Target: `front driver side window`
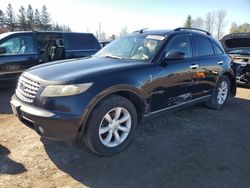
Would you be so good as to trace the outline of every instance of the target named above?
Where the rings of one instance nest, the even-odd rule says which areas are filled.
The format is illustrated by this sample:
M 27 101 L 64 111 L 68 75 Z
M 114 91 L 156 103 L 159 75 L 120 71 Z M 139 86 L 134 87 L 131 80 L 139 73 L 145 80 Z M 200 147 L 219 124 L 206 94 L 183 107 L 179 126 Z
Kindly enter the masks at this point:
M 192 57 L 192 48 L 191 46 L 189 37 L 187 36 L 181 35 L 183 36 L 179 36 L 175 37 L 169 42 L 165 51 L 166 53 L 164 54 L 166 54 L 170 51 L 174 51 L 172 50 L 179 51 L 185 53 L 186 57 L 187 58 Z
M 0 44 L 0 47 L 4 47 L 6 51 L 6 53 L 0 55 L 8 55 L 25 54 L 34 53 L 34 47 L 33 40 L 31 36 L 19 36 L 10 39 Z

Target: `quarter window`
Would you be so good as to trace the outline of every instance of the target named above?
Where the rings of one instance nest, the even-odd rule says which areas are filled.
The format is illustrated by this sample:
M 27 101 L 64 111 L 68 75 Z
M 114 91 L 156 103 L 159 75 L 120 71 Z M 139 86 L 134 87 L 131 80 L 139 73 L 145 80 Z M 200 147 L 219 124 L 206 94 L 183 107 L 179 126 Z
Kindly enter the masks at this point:
M 65 34 L 65 46 L 67 50 L 87 50 L 100 49 L 100 46 L 98 42 L 95 38 L 95 37 L 89 34 Z
M 211 43 L 208 39 L 200 37 L 195 36 L 194 39 L 194 41 L 196 49 L 196 56 L 205 56 L 212 55 L 214 54 L 213 47 Z
M 184 36 L 184 35 L 182 36 L 178 36 L 171 40 L 167 46 L 166 51 L 165 49 L 166 54 L 170 51 L 174 50 L 179 51 L 180 51 L 186 54 L 186 58 L 192 57 L 192 48 L 190 42 L 190 40 L 188 36 Z
M 26 54 L 33 53 L 35 52 L 34 47 L 33 40 L 31 36 L 18 36 L 20 37 L 15 37 L 8 40 L 0 44 L 0 48 L 1 47 L 5 48 L 6 52 L 6 53 L 0 55 L 9 55 Z

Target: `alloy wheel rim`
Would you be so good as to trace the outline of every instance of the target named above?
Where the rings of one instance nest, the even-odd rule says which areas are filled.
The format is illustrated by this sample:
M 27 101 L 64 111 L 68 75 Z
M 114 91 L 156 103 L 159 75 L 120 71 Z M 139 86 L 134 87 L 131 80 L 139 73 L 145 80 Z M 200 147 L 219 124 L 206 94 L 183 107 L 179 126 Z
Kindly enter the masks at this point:
M 101 122 L 99 128 L 99 137 L 102 143 L 103 144 L 108 147 L 114 147 L 119 145 L 125 141 L 125 140 L 128 136 L 131 129 L 131 116 L 129 112 L 124 108 L 120 107 L 116 107 L 111 110 L 107 113 L 106 113 Z
M 225 101 L 227 97 L 228 93 L 228 83 L 225 81 L 221 82 L 221 83 L 218 89 L 218 93 L 217 98 L 218 104 L 222 105 Z

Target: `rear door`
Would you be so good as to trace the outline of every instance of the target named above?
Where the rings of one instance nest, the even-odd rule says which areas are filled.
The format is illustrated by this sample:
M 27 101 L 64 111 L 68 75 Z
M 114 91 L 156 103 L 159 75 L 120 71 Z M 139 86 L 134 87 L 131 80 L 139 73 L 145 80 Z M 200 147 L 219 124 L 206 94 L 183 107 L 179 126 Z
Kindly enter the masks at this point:
M 35 42 L 34 41 L 34 36 L 33 32 L 28 34 L 20 34 L 12 35 L 0 41 L 0 47 L 1 47 L 5 48 L 5 53 L 0 54 L 0 80 L 7 80 L 15 78 L 22 72 L 27 69 L 33 66 L 38 64 L 38 56 Z
M 193 80 L 197 83 L 195 89 L 196 96 L 199 97 L 207 95 L 209 95 L 215 86 L 217 80 L 222 70 L 223 62 L 223 58 L 224 60 L 223 54 L 216 54 L 214 48 L 213 43 L 209 38 L 200 36 L 193 35 L 192 38 L 194 44 L 195 50 L 195 57 L 199 62 L 199 67 L 197 73 L 194 75 Z

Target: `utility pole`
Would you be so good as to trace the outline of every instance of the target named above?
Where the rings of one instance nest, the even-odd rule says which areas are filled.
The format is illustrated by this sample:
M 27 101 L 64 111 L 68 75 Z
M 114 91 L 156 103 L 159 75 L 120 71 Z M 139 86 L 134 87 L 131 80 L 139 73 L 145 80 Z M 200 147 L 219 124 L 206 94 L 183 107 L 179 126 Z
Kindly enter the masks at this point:
M 101 23 L 99 21 L 98 28 L 98 36 L 100 40 L 101 37 Z

